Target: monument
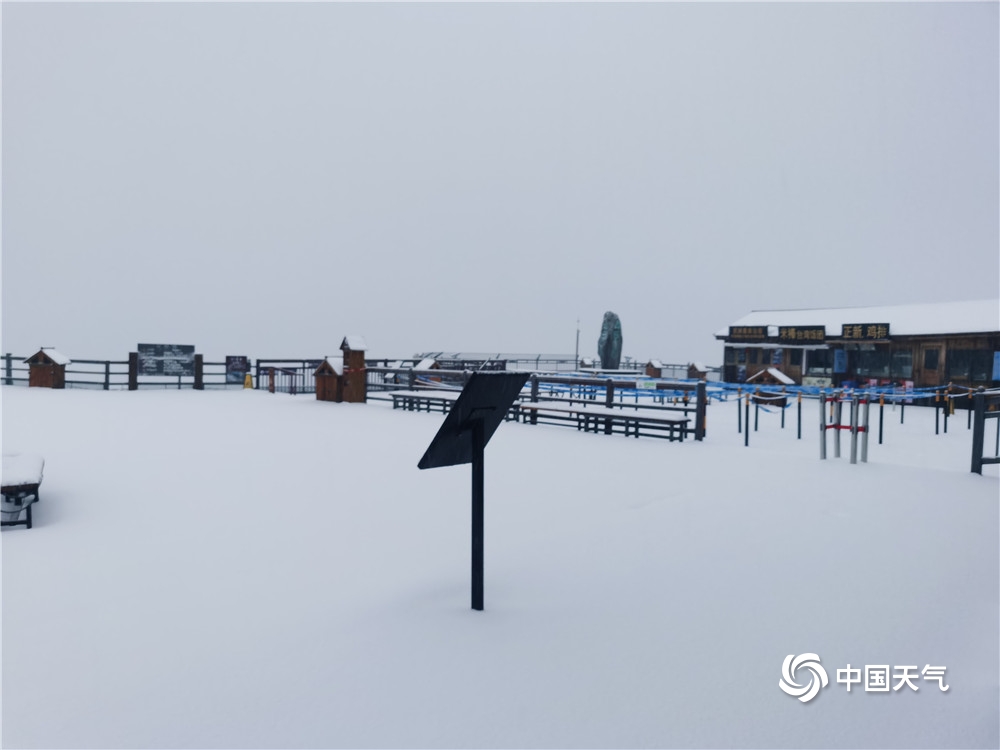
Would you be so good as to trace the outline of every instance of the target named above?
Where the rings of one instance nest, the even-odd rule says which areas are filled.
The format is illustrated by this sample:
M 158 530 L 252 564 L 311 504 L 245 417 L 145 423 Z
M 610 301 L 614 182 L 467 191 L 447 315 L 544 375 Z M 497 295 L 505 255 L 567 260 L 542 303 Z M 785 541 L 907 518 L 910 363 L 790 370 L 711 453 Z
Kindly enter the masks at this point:
M 598 342 L 598 352 L 601 362 L 601 368 L 614 370 L 619 369 L 622 347 L 621 321 L 616 313 L 609 311 L 604 314 L 601 331 Z

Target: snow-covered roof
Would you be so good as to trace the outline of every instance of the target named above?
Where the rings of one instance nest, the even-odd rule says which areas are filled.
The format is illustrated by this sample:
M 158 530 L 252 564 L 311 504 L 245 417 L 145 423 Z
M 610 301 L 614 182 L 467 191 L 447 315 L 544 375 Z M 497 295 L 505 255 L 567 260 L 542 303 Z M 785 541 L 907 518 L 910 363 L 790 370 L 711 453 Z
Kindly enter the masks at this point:
M 707 367 L 701 362 L 697 362 L 692 363 L 695 369 L 700 372 L 707 372 Z
M 653 359 L 648 362 L 648 365 L 654 368 L 662 368 L 663 366 L 661 361 L 656 359 Z
M 332 367 L 335 373 L 339 376 L 343 375 L 343 358 L 339 356 L 329 356 L 331 357 L 326 357 L 324 361 Z
M 418 363 L 414 367 L 415 370 L 425 370 L 432 369 L 432 366 L 436 364 L 436 359 L 428 357 L 423 359 Z
M 345 337 L 341 345 L 341 349 L 347 348 L 352 351 L 367 351 L 366 343 L 363 337 L 357 334 L 353 334 Z
M 70 358 L 51 347 L 42 347 L 40 351 L 44 353 L 52 362 L 58 365 L 65 365 L 71 362 Z M 30 357 L 24 360 L 25 363 L 30 359 Z
M 889 337 L 904 335 L 928 335 L 1000 332 L 1000 299 L 887 306 L 816 309 L 766 310 L 754 311 L 733 322 L 731 326 L 825 326 L 827 337 L 840 337 L 843 324 L 876 323 L 889 323 Z M 728 326 L 715 333 L 716 338 L 726 338 L 730 332 Z
M 746 382 L 751 382 L 760 376 L 766 373 L 773 377 L 781 383 L 788 385 L 794 385 L 795 381 L 784 373 L 774 368 L 767 368 L 766 370 L 762 370 L 747 378 Z

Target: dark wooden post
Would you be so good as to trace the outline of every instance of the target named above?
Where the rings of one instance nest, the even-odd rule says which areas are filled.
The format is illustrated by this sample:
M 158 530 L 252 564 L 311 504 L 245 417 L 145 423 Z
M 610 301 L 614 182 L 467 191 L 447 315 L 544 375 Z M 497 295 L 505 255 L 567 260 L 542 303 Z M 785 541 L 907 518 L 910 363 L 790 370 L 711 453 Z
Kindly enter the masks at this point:
M 138 352 L 130 352 L 128 362 L 128 390 L 137 390 L 138 386 Z
M 5 385 L 13 385 L 12 372 L 12 353 L 6 353 L 4 359 L 5 357 Z
M 110 361 L 105 361 L 104 366 L 104 377 L 103 390 L 109 390 L 110 386 Z
M 696 390 L 695 426 L 694 437 L 696 441 L 700 441 L 704 439 L 706 431 L 707 405 L 707 390 L 705 381 L 702 380 L 697 383 Z
M 268 368 L 268 391 L 271 393 L 275 393 L 275 379 L 276 375 L 274 366 L 273 367 Z
M 614 392 L 614 379 L 608 378 L 606 382 L 606 391 L 605 404 L 606 408 L 613 408 Z M 605 434 L 612 434 L 612 421 L 610 418 L 605 420 Z
M 261 380 L 261 364 L 259 358 L 255 364 L 255 370 L 254 389 L 259 389 L 261 386 L 260 382 Z
M 974 419 L 972 443 L 972 449 L 971 472 L 982 474 L 982 462 L 984 446 L 985 430 L 985 395 L 981 386 L 973 398 L 974 407 Z
M 203 354 L 194 354 L 194 390 L 204 390 L 203 371 Z
M 413 390 L 415 387 L 416 376 L 413 368 L 411 366 L 407 372 L 407 386 L 409 390 Z
M 538 403 L 539 387 L 538 376 L 534 372 L 530 377 L 531 383 L 531 403 Z M 531 412 L 530 423 L 534 425 L 537 424 L 538 415 L 537 413 L 537 409 L 532 409 Z
M 878 441 L 880 445 L 883 443 L 883 422 L 884 400 L 884 394 L 880 394 L 879 405 L 879 439 Z
M 745 447 L 748 447 L 749 441 L 749 410 L 751 398 L 749 392 L 745 398 L 745 408 L 744 423 L 745 427 L 744 432 L 744 443 Z
M 797 439 L 801 439 L 801 432 L 802 422 L 801 418 L 802 402 L 802 394 L 803 393 L 799 392 L 797 398 Z
M 741 390 L 739 387 L 737 390 L 737 410 L 738 422 L 738 434 L 742 432 L 742 399 L 742 395 Z
M 483 419 L 475 419 L 472 425 L 472 580 L 471 604 L 472 609 L 480 611 L 484 610 L 484 450 L 485 444 Z

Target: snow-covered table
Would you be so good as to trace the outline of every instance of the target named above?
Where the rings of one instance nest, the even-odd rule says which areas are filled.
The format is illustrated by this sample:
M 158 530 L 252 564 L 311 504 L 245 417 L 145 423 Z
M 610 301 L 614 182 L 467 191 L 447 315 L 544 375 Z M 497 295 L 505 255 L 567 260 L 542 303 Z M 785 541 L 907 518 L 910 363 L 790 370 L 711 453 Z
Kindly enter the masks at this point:
M 0 503 L 0 525 L 5 526 L 25 525 L 29 530 L 32 526 L 31 505 L 39 500 L 39 486 L 42 481 L 44 460 L 38 455 L 10 453 L 2 455 L 2 474 L 0 474 L 0 492 L 2 496 Z M 25 520 L 19 520 L 22 512 L 26 515 Z

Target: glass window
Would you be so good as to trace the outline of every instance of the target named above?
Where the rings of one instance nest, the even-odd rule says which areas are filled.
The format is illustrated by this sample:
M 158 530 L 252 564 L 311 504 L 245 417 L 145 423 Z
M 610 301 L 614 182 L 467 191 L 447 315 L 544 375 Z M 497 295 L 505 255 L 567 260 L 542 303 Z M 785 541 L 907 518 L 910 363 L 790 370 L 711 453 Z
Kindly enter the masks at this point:
M 789 365 L 797 367 L 801 367 L 802 363 L 802 349 L 792 349 L 789 353 Z
M 985 383 L 990 381 L 992 374 L 993 354 L 991 350 L 976 350 L 972 352 L 971 371 L 971 380 Z
M 807 368 L 806 375 L 811 376 L 829 376 L 831 373 L 833 356 L 831 349 L 819 349 L 815 350 L 810 350 L 807 356 Z
M 749 364 L 757 364 L 758 360 L 758 356 L 759 350 L 755 348 L 748 349 L 748 355 L 747 360 Z
M 891 377 L 895 379 L 911 379 L 913 368 L 913 354 L 911 349 L 895 350 L 892 352 Z
M 725 364 L 736 364 L 736 350 L 731 347 L 726 347 L 724 352 L 725 358 Z
M 972 350 L 964 350 L 954 349 L 947 352 L 947 371 L 949 379 L 968 379 L 970 371 L 972 356 Z
M 741 364 L 746 363 L 746 348 L 741 348 L 736 350 L 737 354 L 737 362 Z
M 939 365 L 939 348 L 924 349 L 924 370 L 937 370 Z
M 888 350 L 882 349 L 883 350 L 865 351 L 861 351 L 857 352 L 857 357 L 856 374 L 861 377 L 876 378 L 888 378 L 890 371 L 890 355 Z

